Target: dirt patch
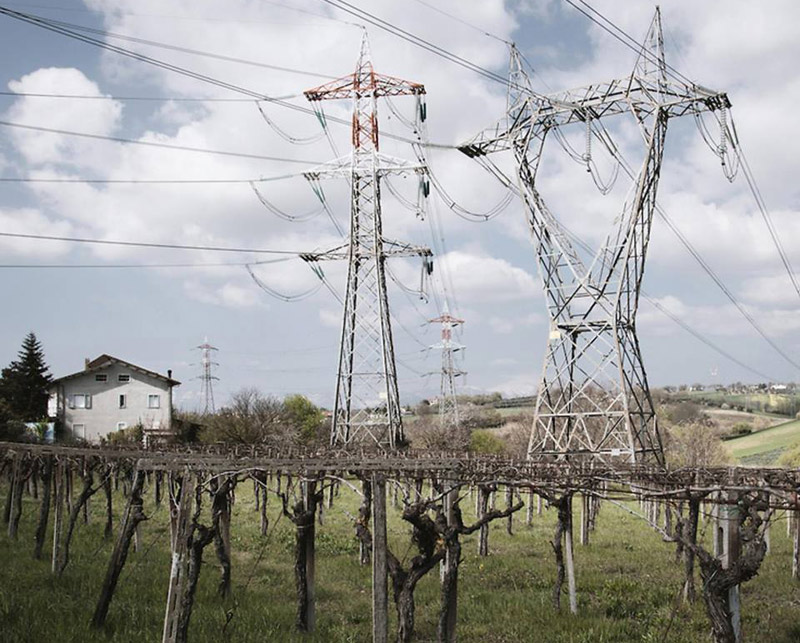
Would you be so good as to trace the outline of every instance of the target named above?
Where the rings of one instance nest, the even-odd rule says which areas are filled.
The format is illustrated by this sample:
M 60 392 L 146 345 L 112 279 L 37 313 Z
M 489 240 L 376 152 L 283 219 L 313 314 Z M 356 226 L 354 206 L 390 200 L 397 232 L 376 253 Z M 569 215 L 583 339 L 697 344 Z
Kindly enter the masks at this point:
M 709 417 L 715 424 L 722 434 L 727 434 L 732 432 L 734 426 L 738 424 L 746 424 L 751 428 L 752 432 L 757 432 L 788 421 L 790 418 L 779 418 L 732 410 L 714 409 L 703 409 L 703 413 Z

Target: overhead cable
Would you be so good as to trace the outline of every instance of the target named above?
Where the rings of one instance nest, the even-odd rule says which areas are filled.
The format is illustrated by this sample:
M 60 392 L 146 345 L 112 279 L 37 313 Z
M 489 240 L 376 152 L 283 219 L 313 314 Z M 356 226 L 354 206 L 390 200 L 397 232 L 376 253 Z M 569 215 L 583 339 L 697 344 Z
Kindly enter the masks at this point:
M 241 152 L 200 148 L 153 141 L 148 141 L 82 132 L 52 128 L 37 125 L 20 123 L 0 120 L 0 125 L 15 128 L 85 138 L 137 145 L 217 155 L 292 163 L 298 163 L 308 165 L 319 165 L 319 161 L 299 159 L 293 159 Z
M 309 289 L 298 294 L 290 295 L 284 294 L 269 286 L 254 273 L 250 264 L 246 264 L 246 269 L 253 281 L 265 292 L 272 296 L 285 302 L 297 302 L 306 299 L 319 291 L 323 284 L 320 282 Z
M 104 95 L 71 94 L 65 93 L 22 92 L 12 91 L 0 91 L 0 96 L 30 98 L 66 99 L 83 100 L 110 100 L 122 102 L 131 101 L 154 102 L 210 102 L 233 103 L 252 103 L 254 98 L 210 97 L 160 96 L 137 96 L 104 94 Z M 283 96 L 273 97 L 278 100 L 284 100 L 296 97 L 297 93 Z
M 292 68 L 199 50 L 112 32 L 87 26 L 58 20 L 43 18 L 9 10 L 9 17 L 18 17 L 14 14 L 26 15 L 33 18 L 37 18 L 53 26 L 102 36 L 106 38 L 121 40 L 134 43 L 218 60 L 301 75 L 315 77 L 331 81 L 336 76 L 323 74 L 316 72 Z M 5 13 L 4 8 L 0 6 L 0 13 Z
M 29 264 L 0 264 L 0 269 L 118 269 L 143 269 L 192 268 L 235 267 L 240 267 L 256 265 L 263 265 L 288 261 L 292 259 L 291 257 L 253 262 L 213 262 L 191 263 L 163 263 L 141 264 Z
M 318 113 L 312 108 L 287 102 L 283 97 L 273 97 L 220 79 L 115 45 L 111 45 L 102 40 L 76 32 L 59 25 L 57 21 L 53 21 L 42 17 L 11 10 L 0 5 L 0 15 L 4 15 L 70 38 L 125 56 L 144 63 L 234 92 L 256 99 L 279 105 L 318 118 Z M 328 115 L 327 120 L 349 127 L 353 124 L 349 120 Z M 428 142 L 425 146 L 443 149 L 456 149 L 455 145 Z M 411 143 L 409 139 L 386 132 L 383 136 L 404 142 Z
M 299 251 L 270 249 L 248 248 L 202 245 L 193 245 L 147 242 L 137 242 L 121 240 L 108 240 L 88 238 L 20 233 L 6 232 L 0 232 L 0 237 L 80 243 L 105 245 L 170 249 L 196 251 L 230 252 L 241 253 L 264 254 L 293 255 L 298 256 L 305 253 Z
M 221 179 L 217 178 L 191 179 L 111 179 L 89 178 L 77 178 L 73 177 L 63 178 L 17 177 L 0 177 L 0 183 L 23 183 L 86 184 L 207 184 L 252 184 L 269 182 L 304 176 L 302 172 L 266 177 L 239 179 Z
M 344 0 L 320 0 L 353 16 L 434 54 L 446 60 L 505 86 L 515 86 L 507 78 L 447 50 L 431 42 L 413 34 L 379 17 Z

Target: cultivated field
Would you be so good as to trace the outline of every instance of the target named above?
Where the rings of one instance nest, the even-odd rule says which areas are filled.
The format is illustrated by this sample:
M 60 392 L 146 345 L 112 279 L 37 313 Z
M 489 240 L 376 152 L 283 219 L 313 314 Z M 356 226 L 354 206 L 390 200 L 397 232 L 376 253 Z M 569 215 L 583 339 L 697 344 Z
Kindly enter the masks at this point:
M 486 643 L 516 642 L 579 643 L 641 642 L 705 643 L 711 639 L 702 601 L 693 606 L 682 605 L 678 599 L 682 581 L 682 563 L 676 565 L 674 545 L 666 543 L 641 520 L 608 503 L 603 505 L 589 546 L 576 545 L 579 616 L 571 616 L 566 608 L 556 613 L 551 603 L 555 566 L 550 544 L 555 522 L 554 509 L 534 516 L 531 528 L 524 525 L 524 510 L 515 515 L 514 535 L 507 535 L 505 521 L 491 523 L 490 557 L 478 558 L 476 535 L 463 538 L 464 562 L 460 568 L 459 640 Z M 300 636 L 294 630 L 293 525 L 279 514 L 279 501 L 270 498 L 268 535 L 262 538 L 250 484 L 238 485 L 232 523 L 233 597 L 224 602 L 215 595 L 219 575 L 212 545 L 207 548 L 190 630 L 191 641 L 271 641 L 365 642 L 371 640 L 370 568 L 360 566 L 351 522 L 361 499 L 344 486 L 333 508 L 325 510 L 317 535 L 317 632 Z M 111 608 L 106 631 L 96 632 L 87 629 L 113 543 L 103 540 L 104 502 L 93 497 L 89 525 L 79 523 L 72 547 L 70 564 L 61 580 L 51 576 L 49 560 L 35 561 L 31 557 L 37 502 L 26 496 L 18 541 L 11 542 L 5 533 L 0 534 L 0 639 L 11 642 L 72 641 L 120 642 L 160 640 L 170 563 L 167 507 L 154 508 L 152 494 L 146 498 L 145 511 L 152 518 L 141 525 L 138 551 L 130 555 Z M 790 578 L 791 548 L 782 519 L 772 528 L 772 547 L 759 576 L 742 588 L 743 624 L 749 641 L 785 643 L 800 641 L 800 623 L 797 618 L 800 585 Z M 438 605 L 438 574 L 434 571 L 422 580 L 417 591 L 417 632 L 419 641 L 435 640 Z M 398 510 L 390 510 L 390 546 L 401 560 L 413 555 L 407 526 L 400 520 Z M 465 521 L 471 522 L 474 503 L 464 499 Z M 115 494 L 115 521 L 119 520 L 124 500 Z M 710 542 L 711 522 L 699 529 Z
M 773 464 L 782 452 L 800 442 L 800 420 L 785 422 L 769 428 L 738 438 L 726 441 L 725 446 L 734 458 L 743 464 L 751 464 L 756 465 Z

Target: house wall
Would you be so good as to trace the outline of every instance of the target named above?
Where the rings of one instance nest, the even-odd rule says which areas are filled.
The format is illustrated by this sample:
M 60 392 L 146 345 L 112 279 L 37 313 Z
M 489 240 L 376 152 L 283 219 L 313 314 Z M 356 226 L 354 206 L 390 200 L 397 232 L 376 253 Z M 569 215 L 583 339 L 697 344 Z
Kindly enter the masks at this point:
M 51 392 L 49 409 L 56 409 L 63 420 L 65 430 L 92 443 L 118 429 L 119 423 L 123 422 L 130 428 L 141 422 L 145 429 L 170 430 L 172 415 L 170 387 L 165 381 L 143 374 L 119 364 L 112 364 L 105 368 L 91 371 L 79 376 L 62 381 Z M 91 395 L 91 408 L 70 408 L 70 401 L 75 394 Z M 160 408 L 148 408 L 148 395 L 159 395 Z M 119 395 L 126 395 L 126 408 L 120 408 Z M 121 374 L 130 376 L 130 382 L 120 382 L 117 377 Z M 107 374 L 107 382 L 95 381 L 98 374 Z

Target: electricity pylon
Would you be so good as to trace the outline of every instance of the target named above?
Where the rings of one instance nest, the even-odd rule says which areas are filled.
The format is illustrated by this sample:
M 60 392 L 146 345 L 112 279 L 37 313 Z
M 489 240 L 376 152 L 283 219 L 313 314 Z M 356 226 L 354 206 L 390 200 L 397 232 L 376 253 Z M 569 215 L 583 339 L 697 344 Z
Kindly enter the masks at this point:
M 377 98 L 425 94 L 424 85 L 374 73 L 366 31 L 361 43 L 360 55 L 354 73 L 305 92 L 309 101 L 348 99 L 353 100 L 352 151 L 350 155 L 327 163 L 306 173 L 307 179 L 332 178 L 349 178 L 351 186 L 351 211 L 349 236 L 344 244 L 325 252 L 302 255 L 307 262 L 346 258 L 348 269 L 331 435 L 331 445 L 347 446 L 352 443 L 373 443 L 383 448 L 395 448 L 405 443 L 401 415 L 384 264 L 388 257 L 407 256 L 431 256 L 431 250 L 384 238 L 382 228 L 380 186 L 381 177 L 391 173 L 425 173 L 425 166 L 389 156 L 379 151 Z
M 463 345 L 457 343 L 452 340 L 452 329 L 464 323 L 464 320 L 452 317 L 446 307 L 444 313 L 436 318 L 430 319 L 428 323 L 441 323 L 441 341 L 429 348 L 441 350 L 440 392 L 439 401 L 439 422 L 441 427 L 459 427 L 459 417 L 455 383 L 455 378 L 467 374 L 463 371 L 456 368 L 454 354 L 464 349 Z
M 215 406 L 212 381 L 220 379 L 212 374 L 213 367 L 219 364 L 211 359 L 212 351 L 218 351 L 218 349 L 209 344 L 207 336 L 202 344 L 196 347 L 201 353 L 201 375 L 195 379 L 200 379 L 202 383 L 202 394 L 204 398 L 204 407 L 203 414 L 215 413 Z
M 660 14 L 657 10 L 632 73 L 626 77 L 544 96 L 532 91 L 517 51 L 512 47 L 507 113 L 502 120 L 461 147 L 462 153 L 478 158 L 497 151 L 513 149 L 518 167 L 518 183 L 533 235 L 550 318 L 550 328 L 528 452 L 529 457 L 582 455 L 607 460 L 622 456 L 632 462 L 663 464 L 663 450 L 635 328 L 635 321 L 669 118 L 718 110 L 726 110 L 730 105 L 727 95 L 669 78 L 664 56 Z M 592 135 L 608 142 L 608 135 L 598 122 L 609 117 L 627 113 L 634 115 L 645 145 L 644 161 L 633 183 L 633 198 L 624 206 L 616 227 L 586 265 L 570 240 L 570 234 L 548 209 L 535 181 L 547 133 L 580 123 L 587 133 L 587 154 Z

